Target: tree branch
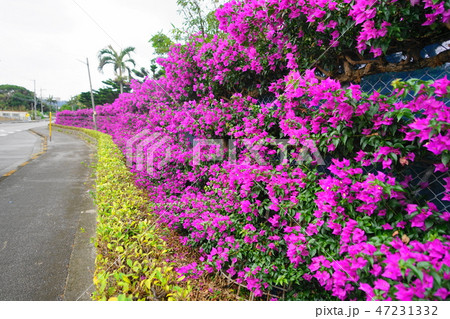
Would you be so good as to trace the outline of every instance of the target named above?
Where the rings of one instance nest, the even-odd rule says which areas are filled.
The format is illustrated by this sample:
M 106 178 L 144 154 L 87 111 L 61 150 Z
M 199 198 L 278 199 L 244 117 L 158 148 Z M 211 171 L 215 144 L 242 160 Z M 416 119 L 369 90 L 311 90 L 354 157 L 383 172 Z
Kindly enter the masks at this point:
M 419 59 L 417 57 L 413 52 L 408 52 L 412 54 L 413 60 L 408 59 L 401 63 L 383 63 L 379 60 L 366 60 L 356 61 L 345 55 L 342 64 L 345 73 L 340 74 L 334 73 L 332 77 L 344 83 L 350 82 L 355 83 L 360 83 L 361 79 L 365 76 L 381 73 L 409 71 L 426 68 L 427 67 L 436 67 L 444 64 L 450 61 L 450 50 L 447 50 L 431 58 Z M 363 68 L 355 70 L 351 66 L 360 64 L 367 64 Z M 324 71 L 318 67 L 319 71 Z

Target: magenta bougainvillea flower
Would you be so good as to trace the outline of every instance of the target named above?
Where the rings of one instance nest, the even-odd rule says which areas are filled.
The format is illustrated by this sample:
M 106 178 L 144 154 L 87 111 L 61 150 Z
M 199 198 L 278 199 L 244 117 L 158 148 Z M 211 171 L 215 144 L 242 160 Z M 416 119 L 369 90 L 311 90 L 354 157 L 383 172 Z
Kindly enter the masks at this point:
M 382 45 L 398 24 L 397 15 L 387 22 L 385 5 L 397 6 L 394 1 L 356 0 L 309 0 L 301 1 L 246 0 L 229 2 L 216 11 L 222 34 L 210 37 L 194 36 L 185 43 L 172 46 L 167 56 L 158 60 L 167 73 L 162 78 L 131 82 L 132 91 L 121 95 L 114 103 L 96 107 L 97 129 L 111 135 L 123 152 L 138 185 L 147 191 L 161 223 L 179 231 L 181 243 L 197 248 L 201 256 L 198 262 L 180 267 L 177 271 L 188 278 L 221 271 L 257 296 L 279 294 L 280 299 L 307 299 L 312 290 L 316 299 L 357 300 L 447 300 L 450 293 L 450 243 L 448 203 L 450 199 L 450 110 L 448 103 L 450 82 L 446 77 L 433 81 L 394 81 L 392 94 L 386 95 L 376 92 L 364 93 L 358 84 L 343 85 L 334 79 L 317 77 L 317 69 L 299 69 L 307 60 L 302 60 L 311 48 L 337 48 L 342 41 L 351 41 L 359 52 L 366 50 L 376 57 L 383 53 Z M 420 24 L 450 23 L 449 7 L 444 1 L 410 0 L 410 10 L 422 9 Z M 441 176 L 442 192 L 432 200 L 422 196 L 422 186 L 410 170 L 425 163 Z M 93 128 L 92 110 L 61 111 L 57 115 L 57 124 Z M 348 33 L 335 17 L 344 11 L 355 28 Z M 252 89 L 274 96 L 273 102 L 264 103 L 256 99 Z M 292 26 L 295 19 L 308 21 L 307 25 Z M 229 95 L 229 90 L 242 84 L 246 87 Z M 245 83 L 251 74 L 259 83 Z M 304 45 L 311 37 L 312 29 L 317 40 Z M 411 93 L 413 99 L 405 99 L 405 92 Z

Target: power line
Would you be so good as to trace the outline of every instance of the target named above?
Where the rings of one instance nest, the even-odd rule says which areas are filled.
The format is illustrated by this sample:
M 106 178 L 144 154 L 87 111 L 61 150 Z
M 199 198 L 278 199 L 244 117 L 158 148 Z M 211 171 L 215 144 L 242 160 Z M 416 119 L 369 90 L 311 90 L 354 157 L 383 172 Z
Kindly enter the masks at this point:
M 103 31 L 114 43 L 122 49 L 122 46 L 107 32 L 105 30 L 83 7 L 74 0 L 72 0 L 83 12 L 83 13 L 93 21 L 99 29 Z

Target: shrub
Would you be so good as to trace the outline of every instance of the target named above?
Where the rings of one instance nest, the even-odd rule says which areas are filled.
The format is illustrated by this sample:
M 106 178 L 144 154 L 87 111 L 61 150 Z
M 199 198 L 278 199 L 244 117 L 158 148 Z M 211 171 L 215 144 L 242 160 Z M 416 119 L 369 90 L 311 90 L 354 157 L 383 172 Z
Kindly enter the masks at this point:
M 131 162 L 137 184 L 147 189 L 160 220 L 180 232 L 183 243 L 197 248 L 203 255 L 199 262 L 176 270 L 182 274 L 195 277 L 206 272 L 221 272 L 256 295 L 274 294 L 284 299 L 319 300 L 349 299 L 418 300 L 439 300 L 448 298 L 450 276 L 448 206 L 440 207 L 420 194 L 425 185 L 412 182 L 411 167 L 423 162 L 446 175 L 439 201 L 450 201 L 450 179 L 448 172 L 450 156 L 449 109 L 449 81 L 446 77 L 435 81 L 393 81 L 393 94 L 363 93 L 357 84 L 345 85 L 335 79 L 325 77 L 326 73 L 338 78 L 343 69 L 330 70 L 326 65 L 331 57 L 355 48 L 362 55 L 366 45 L 375 56 L 401 41 L 411 25 L 424 25 L 418 34 L 427 37 L 434 28 L 439 36 L 443 35 L 441 22 L 448 23 L 448 3 L 436 1 L 379 1 L 379 6 L 367 1 L 305 1 L 305 6 L 297 6 L 298 1 L 231 1 L 216 13 L 224 33 L 210 39 L 195 37 L 187 44 L 172 47 L 167 59 L 159 61 L 166 67 L 166 77 L 133 84 L 133 92 L 123 95 L 112 104 L 98 107 L 98 114 L 107 118 L 99 128 L 110 134 Z M 269 92 L 274 102 L 261 104 L 256 98 Z M 132 149 L 127 148 L 127 142 L 138 134 L 144 135 Z M 328 57 L 315 69 L 308 69 L 312 62 L 324 55 Z M 216 147 L 205 139 L 221 144 L 227 156 L 221 156 Z M 68 124 L 77 113 L 64 113 Z M 394 16 L 390 9 L 403 7 Z M 370 29 L 376 35 L 367 39 Z M 325 23 L 323 32 L 316 29 Z M 334 46 L 339 36 L 340 46 Z
M 79 131 L 92 137 L 97 140 L 97 153 L 95 201 L 98 213 L 95 245 L 97 249 L 96 266 L 94 281 L 96 289 L 93 295 L 93 300 L 187 300 L 191 289 L 189 282 L 182 282 L 183 278 L 173 270 L 174 264 L 168 261 L 168 248 L 156 226 L 155 218 L 149 210 L 146 195 L 140 190 L 135 187 L 132 175 L 125 165 L 122 154 L 108 135 L 87 129 L 79 129 Z

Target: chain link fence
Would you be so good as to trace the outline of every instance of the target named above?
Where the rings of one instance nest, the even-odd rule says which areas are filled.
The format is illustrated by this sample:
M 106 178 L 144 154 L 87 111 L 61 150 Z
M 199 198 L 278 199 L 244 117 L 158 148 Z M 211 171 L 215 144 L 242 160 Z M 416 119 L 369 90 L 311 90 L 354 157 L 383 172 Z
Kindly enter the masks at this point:
M 398 177 L 403 178 L 410 176 L 411 180 L 410 185 L 417 188 L 416 194 L 418 202 L 431 202 L 435 204 L 440 212 L 450 211 L 450 202 L 443 199 L 446 183 L 444 179 L 450 177 L 450 172 L 434 172 L 434 167 L 433 162 L 429 162 L 415 163 L 406 170 L 400 173 Z M 426 81 L 431 80 L 437 80 L 446 76 L 450 79 L 450 63 L 446 63 L 440 67 L 430 68 L 426 68 L 412 71 L 377 74 L 368 76 L 362 79 L 361 84 L 361 90 L 368 93 L 377 91 L 385 95 L 391 95 L 393 88 L 391 84 L 396 78 L 405 81 L 412 79 L 418 79 Z M 446 50 L 450 50 L 450 40 L 442 43 L 428 46 L 421 51 L 421 56 L 424 58 L 432 57 Z M 406 58 L 402 54 L 398 53 L 393 55 L 388 58 L 388 62 L 397 63 Z M 445 104 L 450 106 L 450 100 L 446 99 Z M 412 101 L 413 97 L 410 93 L 407 98 Z
M 427 162 L 415 163 L 403 171 L 396 174 L 396 177 L 400 180 L 407 178 L 411 178 L 409 185 L 414 188 L 417 202 L 423 204 L 427 202 L 432 202 L 441 213 L 445 211 L 450 211 L 450 201 L 443 201 L 446 183 L 444 179 L 450 177 L 450 172 L 434 172 L 434 166 L 431 160 Z M 361 90 L 367 93 L 377 91 L 385 95 L 391 95 L 393 88 L 391 84 L 396 78 L 405 81 L 412 79 L 419 79 L 424 81 L 441 79 L 446 76 L 450 79 L 450 62 L 439 67 L 422 69 L 413 71 L 385 73 L 368 76 L 362 79 L 361 86 Z M 450 49 L 450 40 L 443 43 L 427 47 L 420 53 L 424 58 L 433 56 L 445 50 Z M 266 95 L 259 98 L 257 103 L 264 104 L 272 103 L 276 98 L 272 95 Z M 389 62 L 400 62 L 404 57 L 401 55 L 397 54 L 389 57 Z M 376 167 L 371 167 L 366 170 L 367 173 L 383 169 Z M 331 164 L 330 158 L 325 158 L 325 166 Z M 414 98 L 410 93 L 407 99 L 411 100 Z M 450 106 L 450 100 L 446 100 L 445 103 Z
M 361 82 L 361 90 L 368 93 L 375 91 L 377 91 L 385 95 L 390 95 L 392 91 L 392 83 L 395 79 L 399 79 L 403 81 L 406 81 L 410 79 L 417 79 L 425 81 L 431 80 L 435 80 L 440 79 L 446 76 L 450 79 L 450 63 L 447 63 L 439 67 L 433 68 L 426 68 L 418 70 L 403 72 L 396 72 L 377 74 L 368 76 L 363 78 Z M 410 94 L 408 94 L 407 100 L 412 100 L 413 96 Z M 446 104 L 449 106 L 450 100 L 446 100 Z

